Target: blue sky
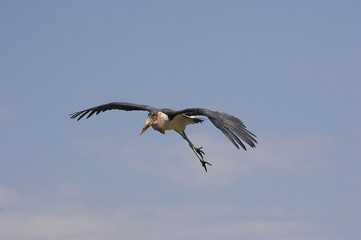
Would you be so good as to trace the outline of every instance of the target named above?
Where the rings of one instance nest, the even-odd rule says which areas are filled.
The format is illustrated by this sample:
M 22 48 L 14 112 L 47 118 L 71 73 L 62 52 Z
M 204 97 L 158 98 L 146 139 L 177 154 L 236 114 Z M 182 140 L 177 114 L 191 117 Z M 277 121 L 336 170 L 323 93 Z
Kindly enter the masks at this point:
M 285 239 L 289 240 L 360 239 L 361 233 L 361 150 L 361 94 L 361 1 L 12 1 L 2 0 L 0 4 L 0 130 L 0 239 L 55 239 L 210 239 Z M 257 137 L 257 148 L 246 151 L 238 150 L 208 121 L 201 125 L 187 127 L 188 135 L 196 146 L 203 146 L 207 160 L 213 164 L 206 174 L 184 140 L 172 131 L 164 136 L 151 130 L 139 137 L 147 113 L 112 111 L 78 122 L 69 119 L 69 113 L 112 101 L 126 101 L 176 109 L 191 107 L 205 107 L 238 116 Z

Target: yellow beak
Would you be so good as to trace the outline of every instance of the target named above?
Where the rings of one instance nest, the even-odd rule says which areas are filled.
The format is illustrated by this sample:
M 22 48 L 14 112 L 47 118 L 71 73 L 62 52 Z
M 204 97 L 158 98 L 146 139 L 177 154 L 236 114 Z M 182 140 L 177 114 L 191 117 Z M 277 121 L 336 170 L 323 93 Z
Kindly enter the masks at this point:
M 149 116 L 146 120 L 146 121 L 143 128 L 142 127 L 140 135 L 144 133 L 154 122 L 155 121 L 151 118 Z

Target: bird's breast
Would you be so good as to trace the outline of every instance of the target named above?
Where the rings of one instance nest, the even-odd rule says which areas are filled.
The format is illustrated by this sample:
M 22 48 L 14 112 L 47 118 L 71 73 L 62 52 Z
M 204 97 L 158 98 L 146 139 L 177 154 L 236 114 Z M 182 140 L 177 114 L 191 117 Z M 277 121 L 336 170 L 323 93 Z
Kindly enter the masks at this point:
M 177 115 L 171 120 L 167 120 L 169 121 L 164 122 L 164 126 L 163 126 L 165 130 L 175 130 L 179 132 L 181 132 L 185 130 L 186 125 L 191 124 L 187 121 L 188 119 L 182 115 Z

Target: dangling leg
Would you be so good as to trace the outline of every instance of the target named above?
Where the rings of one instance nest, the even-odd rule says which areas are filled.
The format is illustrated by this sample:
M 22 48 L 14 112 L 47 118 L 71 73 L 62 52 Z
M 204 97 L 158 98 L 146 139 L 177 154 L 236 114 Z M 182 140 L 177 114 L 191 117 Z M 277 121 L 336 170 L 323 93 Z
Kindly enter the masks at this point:
M 202 147 L 198 148 L 196 148 L 193 144 L 188 138 L 184 131 L 180 132 L 177 131 L 188 143 L 190 147 L 196 155 L 200 161 L 206 172 L 207 172 L 207 168 L 206 166 L 207 164 L 211 166 L 213 165 L 209 163 L 203 159 L 203 155 L 205 154 L 202 150 L 201 151 Z

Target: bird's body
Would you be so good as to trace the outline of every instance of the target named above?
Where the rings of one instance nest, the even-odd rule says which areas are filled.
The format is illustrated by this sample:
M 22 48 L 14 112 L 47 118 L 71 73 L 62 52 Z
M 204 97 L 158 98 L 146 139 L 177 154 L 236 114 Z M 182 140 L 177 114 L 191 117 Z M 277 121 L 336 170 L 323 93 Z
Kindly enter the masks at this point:
M 226 137 L 238 148 L 241 146 L 245 151 L 246 148 L 241 139 L 246 142 L 249 146 L 254 147 L 257 142 L 254 134 L 247 130 L 242 121 L 235 117 L 227 114 L 202 108 L 190 108 L 178 111 L 171 110 L 166 108 L 160 109 L 144 105 L 122 102 L 114 102 L 101 105 L 71 114 L 71 118 L 79 120 L 87 115 L 87 119 L 94 114 L 98 114 L 105 111 L 115 109 L 129 111 L 139 110 L 148 111 L 149 113 L 144 126 L 141 131 L 141 134 L 147 130 L 150 126 L 155 130 L 164 133 L 169 130 L 173 130 L 180 134 L 188 143 L 191 148 L 201 162 L 206 171 L 207 171 L 206 165 L 212 165 L 205 161 L 203 157 L 204 153 L 201 149 L 203 147 L 196 148 L 191 141 L 190 141 L 185 133 L 186 126 L 192 124 L 201 123 L 205 120 L 194 116 L 200 115 L 208 117 L 211 122 L 219 129 L 223 132 Z
M 180 132 L 184 131 L 187 125 L 194 124 L 201 122 L 203 122 L 203 119 L 192 117 L 187 116 L 182 114 L 178 115 L 176 115 L 173 119 L 169 119 L 168 115 L 160 111 L 156 113 L 156 123 L 155 123 L 151 125 L 153 129 L 158 131 L 164 134 L 166 130 L 174 130 L 178 132 Z

